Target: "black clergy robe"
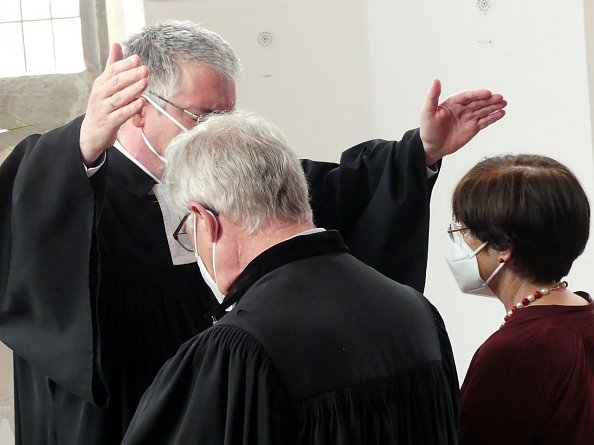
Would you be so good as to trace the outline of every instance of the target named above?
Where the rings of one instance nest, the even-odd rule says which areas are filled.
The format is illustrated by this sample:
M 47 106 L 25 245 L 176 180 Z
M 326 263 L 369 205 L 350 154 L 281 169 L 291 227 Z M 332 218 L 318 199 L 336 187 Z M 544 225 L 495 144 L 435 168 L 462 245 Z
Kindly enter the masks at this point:
M 123 442 L 127 445 L 154 444 L 213 445 L 233 444 L 384 445 L 396 444 L 435 445 L 456 443 L 455 393 L 458 389 L 449 341 L 438 316 L 423 296 L 409 287 L 398 284 L 348 254 L 338 232 L 328 231 L 293 238 L 274 246 L 254 259 L 239 276 L 224 300 L 238 304 L 211 328 L 184 344 L 176 355 L 163 367 L 143 398 Z
M 91 179 L 87 178 L 80 158 L 79 135 L 82 117 L 58 129 L 26 138 L 0 166 L 0 339 L 14 351 L 16 428 L 17 444 L 112 444 L 120 442 L 142 395 L 166 360 L 173 356 L 182 343 L 212 325 L 209 317 L 204 316 L 217 304 L 194 264 L 173 266 L 159 206 L 150 191 L 155 182 L 117 150 L 108 150 L 106 163 Z M 391 277 L 422 290 L 426 264 L 430 191 L 435 180 L 427 180 L 421 141 L 417 130 L 406 133 L 401 142 L 369 141 L 344 152 L 340 164 L 302 162 L 309 179 L 316 224 L 341 230 L 354 255 Z

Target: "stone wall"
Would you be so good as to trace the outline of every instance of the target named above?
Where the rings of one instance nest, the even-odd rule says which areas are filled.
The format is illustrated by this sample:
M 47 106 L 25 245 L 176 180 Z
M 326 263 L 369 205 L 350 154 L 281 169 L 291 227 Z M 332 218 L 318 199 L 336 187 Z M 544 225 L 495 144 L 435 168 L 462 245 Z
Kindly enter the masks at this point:
M 4 160 L 12 148 L 27 135 L 42 132 L 61 125 L 84 112 L 93 81 L 100 73 L 108 52 L 108 35 L 105 10 L 105 0 L 80 0 L 81 23 L 83 32 L 83 49 L 87 70 L 79 73 L 0 78 L 0 128 L 6 129 L 24 127 L 0 134 L 0 163 Z

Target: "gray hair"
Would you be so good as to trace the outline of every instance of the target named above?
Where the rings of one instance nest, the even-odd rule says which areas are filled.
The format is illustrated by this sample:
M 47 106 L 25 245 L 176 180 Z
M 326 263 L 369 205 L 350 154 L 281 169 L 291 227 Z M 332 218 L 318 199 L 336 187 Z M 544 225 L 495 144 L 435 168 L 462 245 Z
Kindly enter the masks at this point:
M 123 43 L 124 57 L 135 54 L 140 56 L 142 63 L 149 68 L 149 89 L 163 97 L 170 97 L 174 94 L 179 77 L 180 63 L 192 63 L 208 66 L 224 77 L 234 81 L 240 69 L 240 61 L 231 45 L 214 32 L 207 29 L 196 23 L 188 21 L 168 21 L 146 27 L 138 33 L 129 37 Z
M 187 132 L 179 135 L 169 144 L 166 154 L 168 162 L 164 178 L 167 196 L 174 208 L 181 213 L 187 212 L 189 203 L 193 201 L 205 205 L 225 214 L 228 218 L 248 233 L 260 232 L 269 227 L 290 222 L 312 223 L 312 212 L 309 202 L 307 181 L 298 157 L 290 147 L 278 128 L 259 115 L 242 111 L 211 115 L 206 121 Z

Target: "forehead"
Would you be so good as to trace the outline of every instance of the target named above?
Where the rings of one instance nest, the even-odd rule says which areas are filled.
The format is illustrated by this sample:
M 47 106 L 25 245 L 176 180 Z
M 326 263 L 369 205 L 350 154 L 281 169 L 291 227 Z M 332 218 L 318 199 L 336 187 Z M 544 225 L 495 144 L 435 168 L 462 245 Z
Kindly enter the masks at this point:
M 203 65 L 193 64 L 185 64 L 180 67 L 180 76 L 174 97 L 173 98 L 182 106 L 195 109 L 200 112 L 227 111 L 234 109 L 236 100 L 235 85 L 234 81 L 221 75 L 211 68 Z

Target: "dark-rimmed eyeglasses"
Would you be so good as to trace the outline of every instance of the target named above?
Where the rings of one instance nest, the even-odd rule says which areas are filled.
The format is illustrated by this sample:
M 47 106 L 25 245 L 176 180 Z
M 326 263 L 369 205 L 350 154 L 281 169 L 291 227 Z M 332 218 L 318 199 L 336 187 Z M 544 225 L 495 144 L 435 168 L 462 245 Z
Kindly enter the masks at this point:
M 204 115 L 199 116 L 182 107 L 159 95 L 152 91 L 149 91 L 149 95 L 150 94 L 154 96 L 172 106 L 180 110 L 190 117 L 194 122 L 198 123 L 199 121 L 204 119 Z
M 468 228 L 457 223 L 454 223 L 454 222 L 449 224 L 447 228 L 447 232 L 451 240 L 455 242 L 456 240 L 455 236 L 454 234 L 469 230 Z
M 193 243 L 190 237 L 186 231 L 185 225 L 187 220 L 191 213 L 186 213 L 182 218 L 179 224 L 173 233 L 173 237 L 177 243 L 178 242 L 183 249 L 189 252 L 194 252 L 194 248 Z
M 187 212 L 182 218 L 179 224 L 173 233 L 173 237 L 176 242 L 178 242 L 183 249 L 189 252 L 193 252 L 195 251 L 193 242 L 186 230 L 186 223 L 188 218 L 191 214 L 191 212 Z M 211 212 L 214 216 L 218 216 L 218 211 L 208 206 L 201 204 L 205 209 Z

